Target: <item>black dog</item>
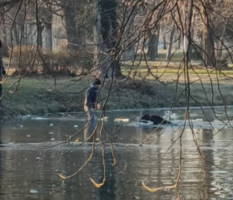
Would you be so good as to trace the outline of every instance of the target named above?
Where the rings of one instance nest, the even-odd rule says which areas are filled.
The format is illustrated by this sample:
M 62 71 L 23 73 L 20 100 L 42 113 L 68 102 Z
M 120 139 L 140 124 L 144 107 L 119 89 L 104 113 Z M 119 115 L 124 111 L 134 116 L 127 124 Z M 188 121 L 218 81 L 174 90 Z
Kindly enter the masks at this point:
M 146 114 L 147 115 L 143 115 L 140 120 L 140 122 L 145 122 L 146 124 L 149 120 L 150 121 L 154 123 L 154 125 L 163 124 L 171 124 L 171 122 L 166 120 L 161 117 L 156 115 L 152 115 Z

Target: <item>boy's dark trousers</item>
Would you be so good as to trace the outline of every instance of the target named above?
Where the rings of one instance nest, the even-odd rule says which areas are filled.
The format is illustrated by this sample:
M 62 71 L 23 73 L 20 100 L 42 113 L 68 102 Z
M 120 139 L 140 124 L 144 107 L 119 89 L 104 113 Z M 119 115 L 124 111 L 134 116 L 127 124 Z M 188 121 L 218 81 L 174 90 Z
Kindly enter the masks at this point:
M 1 99 L 2 93 L 2 84 L 0 82 L 0 97 Z M 0 100 L 0 101 L 1 101 L 2 100 Z

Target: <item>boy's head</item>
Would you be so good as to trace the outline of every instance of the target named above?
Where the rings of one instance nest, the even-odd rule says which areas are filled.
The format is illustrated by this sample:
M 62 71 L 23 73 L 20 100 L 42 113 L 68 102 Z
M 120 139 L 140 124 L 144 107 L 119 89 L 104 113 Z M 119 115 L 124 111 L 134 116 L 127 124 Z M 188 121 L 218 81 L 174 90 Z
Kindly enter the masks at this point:
M 93 81 L 93 85 L 100 86 L 101 84 L 101 82 L 99 78 L 96 78 L 94 82 Z

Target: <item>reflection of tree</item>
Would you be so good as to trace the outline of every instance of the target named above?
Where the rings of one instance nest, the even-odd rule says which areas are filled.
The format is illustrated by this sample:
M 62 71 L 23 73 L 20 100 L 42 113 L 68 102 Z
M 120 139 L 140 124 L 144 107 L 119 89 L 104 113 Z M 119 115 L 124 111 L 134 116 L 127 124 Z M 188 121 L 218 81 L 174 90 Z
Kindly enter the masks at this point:
M 48 200 L 57 195 L 53 193 L 54 186 L 52 186 L 54 183 L 54 178 L 53 173 L 57 166 L 57 162 L 53 157 L 57 157 L 60 152 L 56 151 L 41 151 L 33 149 L 33 144 L 28 150 L 26 145 L 19 148 L 13 148 L 19 144 L 9 145 L 8 143 L 9 131 L 8 133 L 9 127 L 5 124 L 0 122 L 0 188 L 0 199 L 10 199 L 14 198 L 19 199 L 31 199 L 38 198 L 36 192 L 38 192 L 40 199 L 46 199 Z M 20 135 L 18 131 L 17 134 L 11 139 L 15 141 L 20 141 Z M 63 198 L 54 198 L 55 199 L 60 200 Z M 30 191 L 35 190 L 35 194 Z M 56 179 L 57 181 L 57 177 L 55 174 Z M 9 135 L 12 136 L 12 134 Z M 50 161 L 53 160 L 53 162 Z M 27 195 L 27 197 L 24 196 Z
M 223 198 L 225 199 L 232 198 L 231 187 L 232 189 L 231 179 L 232 181 L 231 171 L 227 171 L 232 169 L 232 153 L 230 148 L 225 149 L 228 145 L 230 146 L 232 145 L 228 142 L 232 140 L 232 139 L 231 129 L 225 129 L 220 131 L 216 136 L 214 130 L 203 129 L 202 134 L 203 143 L 211 149 L 203 149 L 202 154 L 205 159 L 204 169 L 203 169 L 205 177 L 205 182 L 203 187 L 206 187 L 206 199 L 215 198 Z M 230 138 L 228 134 L 231 134 Z M 229 173 L 230 177 L 227 177 Z M 226 174 L 222 172 L 227 172 Z M 215 191 L 214 193 L 213 195 L 213 191 Z M 227 143 L 224 142 L 227 141 Z
M 112 156 L 110 149 L 106 148 L 104 157 L 105 161 L 105 175 L 106 179 L 103 186 L 98 189 L 91 185 L 90 177 L 97 183 L 102 183 L 104 176 L 104 171 L 102 159 L 102 154 L 101 149 L 98 145 L 92 159 L 81 172 L 77 175 L 75 179 L 67 179 L 61 184 L 64 189 L 65 195 L 64 199 L 74 199 L 74 198 L 90 200 L 93 199 L 93 196 L 99 196 L 95 199 L 106 200 L 115 200 L 115 175 Z M 89 155 L 90 146 L 89 145 L 85 151 L 79 150 L 72 153 L 66 155 L 64 159 L 64 164 L 65 169 L 64 170 L 68 172 L 73 171 L 76 169 L 75 163 L 81 164 L 86 160 Z
M 214 157 L 212 148 L 211 150 L 202 150 L 202 152 L 201 152 L 203 156 L 206 160 L 208 162 L 203 161 L 203 183 L 200 189 L 201 189 L 201 199 L 209 199 L 211 198 L 210 194 L 211 194 L 210 188 L 206 186 L 208 186 L 213 180 L 213 177 L 209 175 L 211 174 L 207 172 L 212 170 L 213 165 L 214 161 L 213 157 Z M 204 144 L 206 142 L 211 143 L 213 139 L 213 130 L 209 130 L 203 129 L 202 132 L 202 140 Z
M 115 175 L 113 163 L 112 156 L 110 149 L 105 151 L 104 160 L 105 158 L 105 172 L 106 180 L 103 186 L 99 188 L 97 194 L 101 200 L 103 199 L 106 200 L 112 200 L 116 199 L 115 190 Z M 103 177 L 104 171 L 103 173 L 102 157 L 101 152 L 98 152 L 96 156 L 96 160 L 94 160 L 95 164 L 94 163 L 95 169 L 95 171 L 97 179 L 95 181 L 99 183 L 101 183 L 103 179 Z

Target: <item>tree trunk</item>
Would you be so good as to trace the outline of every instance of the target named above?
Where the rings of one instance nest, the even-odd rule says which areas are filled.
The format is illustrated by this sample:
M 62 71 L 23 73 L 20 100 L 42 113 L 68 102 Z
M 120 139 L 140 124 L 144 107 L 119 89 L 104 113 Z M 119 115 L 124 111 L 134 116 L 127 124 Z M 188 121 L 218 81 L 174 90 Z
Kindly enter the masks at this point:
M 27 45 L 32 45 L 33 43 L 33 38 L 32 35 L 33 37 L 32 28 L 32 24 L 31 23 L 27 23 Z
M 163 37 L 163 49 L 166 50 L 167 49 L 166 38 L 166 34 L 164 34 Z
M 101 33 L 102 27 L 101 20 L 101 16 L 100 9 L 99 0 L 96 0 L 95 5 L 95 12 L 94 14 L 95 18 L 95 22 L 93 30 L 94 40 L 94 42 L 96 45 L 94 49 L 94 62 L 95 62 L 92 69 L 92 75 L 98 76 L 102 76 L 104 75 L 100 73 L 103 73 L 103 65 L 107 65 L 106 62 L 105 56 L 103 52 L 107 52 L 103 44 L 103 39 Z M 105 60 L 105 64 L 101 62 Z
M 150 62 L 151 61 L 155 61 L 156 59 L 156 48 L 155 50 L 156 44 L 156 34 L 153 34 L 153 33 L 149 35 L 148 48 L 148 53 Z
M 180 35 L 177 39 L 177 47 L 180 51 L 181 47 L 181 39 Z
M 64 6 L 65 25 L 67 35 L 68 43 L 68 51 L 75 54 L 79 51 L 83 50 L 82 49 L 83 40 L 81 32 L 80 27 L 77 26 L 76 16 L 76 12 L 78 5 L 78 1 L 76 0 L 68 0 L 66 6 Z
M 124 31 L 124 34 L 121 34 L 121 41 L 123 41 L 121 47 L 122 45 L 122 60 L 132 60 L 132 62 L 135 58 L 136 53 L 135 46 L 138 42 L 138 38 L 136 34 L 134 34 L 134 30 L 135 32 L 134 28 L 133 30 L 135 18 L 137 14 L 137 12 L 135 12 L 133 7 L 131 7 L 128 5 L 124 5 L 123 16 L 119 16 L 122 18 L 121 23 L 122 25 L 120 29 L 122 29 L 119 31 Z M 147 47 L 147 45 L 144 46 Z
M 224 37 L 226 29 L 227 22 L 226 21 L 223 28 L 223 32 L 222 33 L 219 41 L 217 41 L 217 57 L 219 60 L 222 56 L 223 45 L 224 41 Z
M 188 61 L 190 61 L 192 57 L 192 45 L 191 43 L 193 35 L 192 30 L 191 32 L 191 36 L 185 35 L 184 36 L 183 45 L 183 49 L 186 55 L 187 52 L 187 57 Z
M 14 24 L 13 29 L 13 37 L 14 45 L 17 46 L 19 45 L 19 36 L 17 24 Z
M 168 62 L 171 58 L 172 47 L 174 34 L 175 32 L 175 26 L 173 23 L 172 28 L 170 33 L 169 44 L 167 51 L 166 60 L 168 60 Z
M 207 67 L 212 67 L 216 65 L 216 61 L 215 57 L 214 46 L 213 29 L 210 27 L 206 27 L 206 30 L 203 31 L 203 64 Z
M 188 51 L 189 51 L 188 54 L 188 60 L 191 61 L 193 54 L 193 45 L 194 44 L 190 43 Z M 192 26 L 191 31 L 191 37 L 190 35 L 191 39 L 190 37 L 190 42 L 193 41 L 194 34 L 194 30 Z
M 120 47 L 116 46 L 116 42 L 118 35 L 116 30 L 117 26 L 116 9 L 117 3 L 116 5 L 116 0 L 107 1 L 105 0 L 97 0 L 96 3 L 94 35 L 97 45 L 95 50 L 95 54 L 96 64 L 92 70 L 93 73 L 97 75 L 98 73 L 102 77 L 108 78 L 120 76 L 122 75 L 119 61 L 119 57 L 117 60 L 115 57 L 119 51 Z M 115 54 L 111 51 L 114 49 Z
M 6 30 L 6 28 L 4 24 L 2 24 L 1 27 L 1 34 L 2 38 L 1 36 L 2 41 L 1 56 L 8 56 L 8 40 Z
M 27 45 L 27 34 L 26 23 L 20 26 L 20 45 Z
M 156 40 L 155 43 L 156 41 L 155 52 L 155 56 L 157 59 L 158 55 L 158 50 L 159 42 L 160 32 L 160 28 L 159 26 L 156 36 Z
M 159 35 L 159 27 L 157 30 L 157 33 L 150 33 L 149 38 L 148 46 L 148 50 L 149 60 L 151 61 L 155 61 L 157 56 L 158 56 L 158 51 Z
M 207 31 L 208 35 L 206 40 L 207 50 L 207 66 L 216 66 L 216 61 L 214 47 L 214 40 L 213 33 L 214 31 L 212 27 L 209 27 L 207 28 L 208 32 Z
M 212 5 L 208 2 L 205 2 L 204 6 L 200 9 L 202 9 L 202 15 L 204 20 L 203 27 L 203 41 L 202 39 L 203 45 L 203 62 L 206 67 L 211 67 L 216 66 L 216 60 L 214 48 L 215 41 L 214 40 L 214 27 L 212 19 L 210 17 L 213 11 L 211 8 L 211 6 L 214 6 L 216 2 L 214 0 Z M 209 11 L 207 14 L 206 10 L 206 8 L 207 6 Z
M 37 25 L 37 44 L 41 49 L 42 47 L 42 33 L 44 29 L 44 27 L 42 23 L 42 22 L 39 21 Z
M 52 51 L 52 24 L 50 23 L 45 23 L 45 49 L 46 53 L 51 53 Z

